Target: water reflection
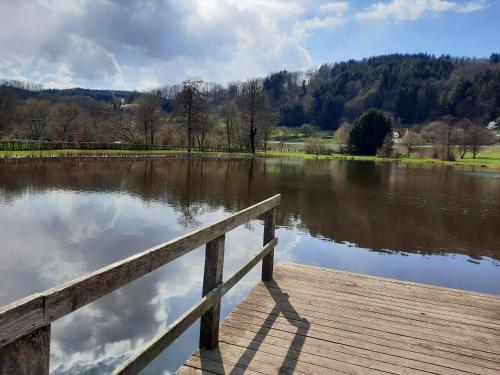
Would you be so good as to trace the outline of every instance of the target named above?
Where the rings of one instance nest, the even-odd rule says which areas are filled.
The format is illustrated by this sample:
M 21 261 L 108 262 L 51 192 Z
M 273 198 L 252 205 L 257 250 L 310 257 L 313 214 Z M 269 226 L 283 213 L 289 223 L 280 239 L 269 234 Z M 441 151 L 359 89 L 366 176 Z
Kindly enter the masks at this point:
M 486 173 L 466 173 L 443 167 L 409 167 L 397 164 L 339 161 L 263 160 L 163 159 L 151 160 L 20 161 L 0 163 L 0 305 L 69 280 L 220 218 L 279 192 L 283 195 L 278 234 L 280 241 L 276 256 L 281 259 L 415 281 L 500 294 L 500 233 L 500 178 Z M 53 373 L 107 373 L 133 351 L 178 317 L 200 297 L 203 265 L 203 250 L 199 249 L 86 307 L 54 324 L 51 365 Z M 227 235 L 226 277 L 250 259 L 261 242 L 262 226 L 257 220 Z M 146 373 L 173 372 L 196 347 L 198 327 L 193 327 L 148 368 Z M 256 269 L 223 299 L 223 314 L 227 314 L 259 279 L 259 273 Z

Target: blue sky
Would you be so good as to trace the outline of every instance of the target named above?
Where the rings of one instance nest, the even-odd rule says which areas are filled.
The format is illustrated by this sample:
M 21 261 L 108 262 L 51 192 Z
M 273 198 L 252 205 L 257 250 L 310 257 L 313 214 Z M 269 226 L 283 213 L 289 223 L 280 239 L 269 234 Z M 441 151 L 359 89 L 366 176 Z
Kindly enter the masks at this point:
M 454 56 L 487 57 L 493 52 L 500 52 L 500 0 L 371 0 L 353 1 L 289 0 L 1 0 L 0 8 L 0 78 L 25 80 L 40 83 L 47 87 L 83 87 L 145 90 L 167 84 L 177 83 L 187 76 L 199 77 L 208 81 L 223 83 L 262 75 L 283 69 L 306 71 L 322 64 L 383 54 L 425 52 L 436 55 L 449 54 Z
M 434 12 L 425 12 L 415 20 L 398 20 L 391 17 L 368 21 L 359 22 L 347 21 L 343 26 L 331 31 L 323 30 L 307 40 L 305 45 L 316 63 L 346 60 L 352 58 L 358 59 L 375 55 L 394 53 L 406 53 L 425 52 L 436 55 L 447 54 L 455 56 L 480 57 L 488 57 L 491 53 L 500 51 L 500 1 L 476 2 L 483 5 L 483 9 L 463 13 L 450 11 Z M 363 0 L 350 3 L 351 14 L 359 12 L 375 2 Z M 455 2 L 463 5 L 469 2 Z M 381 3 L 390 4 L 389 0 Z

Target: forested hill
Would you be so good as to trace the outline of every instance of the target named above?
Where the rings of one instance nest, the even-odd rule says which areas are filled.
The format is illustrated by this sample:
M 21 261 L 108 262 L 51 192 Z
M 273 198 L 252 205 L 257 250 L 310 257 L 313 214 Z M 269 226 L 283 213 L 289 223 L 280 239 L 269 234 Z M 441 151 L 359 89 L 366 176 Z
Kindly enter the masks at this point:
M 59 89 L 45 89 L 39 84 L 14 80 L 0 80 L 0 87 L 7 90 L 13 94 L 19 99 L 25 100 L 31 97 L 40 97 L 56 99 L 62 97 L 89 97 L 100 102 L 111 102 L 117 98 L 123 98 L 129 101 L 133 100 L 137 93 L 132 91 L 122 90 L 100 89 L 75 88 Z
M 448 56 L 438 58 L 424 54 L 412 55 L 403 55 L 397 54 L 369 58 L 359 61 L 352 60 L 331 65 L 324 65 L 310 75 L 308 80 L 297 85 L 292 78 L 295 73 L 279 72 L 271 75 L 264 80 L 264 87 L 268 92 L 274 107 L 279 109 L 280 124 L 288 126 L 299 126 L 304 123 L 314 123 L 324 129 L 335 129 L 343 120 L 351 122 L 369 108 L 377 108 L 391 113 L 404 124 L 424 123 L 448 115 L 459 117 L 466 117 L 484 124 L 500 116 L 500 55 L 494 53 L 490 59 L 477 60 L 452 58 Z
M 307 73 L 282 71 L 270 74 L 261 80 L 261 86 L 280 126 L 297 127 L 308 123 L 324 129 L 335 130 L 343 121 L 352 122 L 368 108 L 378 108 L 390 114 L 396 124 L 406 126 L 428 122 L 444 116 L 465 117 L 484 125 L 500 116 L 500 54 L 494 54 L 488 59 L 453 58 L 449 56 L 436 57 L 424 54 L 394 54 L 332 64 L 326 64 Z M 24 100 L 31 96 L 47 97 L 54 99 L 65 96 L 88 96 L 100 102 L 116 102 L 117 98 L 124 98 L 128 103 L 137 99 L 137 92 L 113 90 L 71 89 L 43 89 L 35 84 L 10 82 L 6 85 L 14 91 L 17 97 Z M 205 84 L 204 92 L 212 109 L 216 110 L 225 101 L 238 101 L 244 90 L 241 81 L 223 86 L 216 84 Z M 162 108 L 168 112 L 173 109 L 172 103 L 180 86 L 173 86 L 157 91 L 162 97 Z

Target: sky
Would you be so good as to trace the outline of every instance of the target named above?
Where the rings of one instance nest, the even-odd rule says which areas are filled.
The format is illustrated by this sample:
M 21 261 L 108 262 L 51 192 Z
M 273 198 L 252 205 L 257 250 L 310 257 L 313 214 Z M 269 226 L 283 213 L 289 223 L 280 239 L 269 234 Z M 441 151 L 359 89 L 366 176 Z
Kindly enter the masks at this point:
M 391 53 L 410 53 L 423 52 L 436 55 L 449 54 L 454 56 L 489 57 L 492 52 L 500 52 L 500 0 L 360 0 L 354 1 L 284 0 L 0 0 L 0 79 L 14 79 L 39 83 L 48 88 L 74 87 L 145 90 L 177 83 L 189 76 L 223 84 L 255 77 L 282 70 L 306 71 L 324 64 Z

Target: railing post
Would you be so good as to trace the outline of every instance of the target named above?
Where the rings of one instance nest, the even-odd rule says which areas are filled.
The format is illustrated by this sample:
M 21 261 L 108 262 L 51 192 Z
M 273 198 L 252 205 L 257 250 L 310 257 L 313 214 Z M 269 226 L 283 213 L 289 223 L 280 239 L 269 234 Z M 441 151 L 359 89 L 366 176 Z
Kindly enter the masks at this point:
M 225 234 L 205 244 L 206 245 L 205 266 L 204 270 L 203 289 L 203 297 L 215 288 L 219 287 L 222 283 L 224 259 L 224 252 Z M 200 348 L 212 349 L 216 347 L 218 343 L 220 312 L 220 297 L 217 302 L 205 313 L 201 316 L 200 333 Z
M 276 209 L 274 208 L 264 214 L 264 227 L 263 244 L 265 245 L 270 241 L 275 238 L 275 229 Z M 274 255 L 274 248 L 269 253 L 269 254 L 264 257 L 262 261 L 262 281 L 271 281 L 273 277 Z
M 49 375 L 50 345 L 50 324 L 32 332 L 1 348 L 0 349 L 0 375 L 25 375 L 32 374 Z

